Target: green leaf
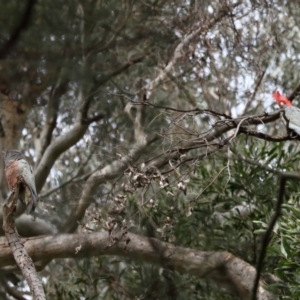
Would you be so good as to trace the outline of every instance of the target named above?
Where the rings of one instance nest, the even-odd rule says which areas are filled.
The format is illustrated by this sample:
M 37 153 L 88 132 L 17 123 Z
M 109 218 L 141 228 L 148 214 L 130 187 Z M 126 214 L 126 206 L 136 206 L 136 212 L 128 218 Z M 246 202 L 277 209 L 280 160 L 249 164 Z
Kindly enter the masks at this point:
M 285 244 L 283 236 L 281 239 L 281 243 L 280 248 L 281 252 L 284 256 L 286 259 L 288 257 L 288 253 L 287 255 Z

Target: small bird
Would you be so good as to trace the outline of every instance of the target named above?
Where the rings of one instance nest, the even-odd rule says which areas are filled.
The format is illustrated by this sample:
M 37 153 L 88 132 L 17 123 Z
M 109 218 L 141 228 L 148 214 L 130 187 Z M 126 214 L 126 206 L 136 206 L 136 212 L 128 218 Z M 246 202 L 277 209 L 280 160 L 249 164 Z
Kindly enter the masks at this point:
M 281 95 L 279 91 L 275 91 L 273 94 L 273 97 L 278 105 L 282 108 L 284 109 L 284 117 L 287 123 L 287 128 L 288 132 L 293 132 L 300 136 L 300 109 L 292 105 L 291 101 L 282 95 Z
M 25 156 L 20 152 L 16 150 L 9 150 L 4 152 L 5 175 L 10 189 L 12 191 L 15 189 L 18 183 L 20 184 L 19 194 L 19 198 L 23 204 L 27 206 L 26 209 L 27 215 L 34 211 L 38 200 L 38 196 L 36 191 L 35 180 L 32 168 L 28 162 Z

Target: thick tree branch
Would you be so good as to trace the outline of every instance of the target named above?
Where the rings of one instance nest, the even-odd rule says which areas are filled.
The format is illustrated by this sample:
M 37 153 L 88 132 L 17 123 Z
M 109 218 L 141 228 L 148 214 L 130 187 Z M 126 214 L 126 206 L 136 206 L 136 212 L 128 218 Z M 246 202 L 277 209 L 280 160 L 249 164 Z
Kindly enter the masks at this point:
M 66 134 L 56 138 L 49 146 L 46 150 L 35 172 L 36 184 L 38 192 L 42 187 L 45 181 L 48 176 L 51 169 L 56 160 L 60 155 L 78 142 L 82 138 L 86 131 L 88 127 L 91 123 L 100 119 L 104 117 L 104 114 L 99 114 L 91 118 L 87 118 L 87 114 L 90 103 L 90 100 L 85 99 L 82 104 L 81 110 L 79 111 L 78 116 L 76 122 L 71 130 Z M 101 85 L 112 77 L 119 74 L 125 70 L 134 63 L 141 61 L 144 57 L 139 57 L 133 61 L 129 62 L 110 74 Z M 83 98 L 83 94 L 81 97 Z
M 84 135 L 88 127 L 88 124 L 83 124 L 79 121 L 77 121 L 71 130 L 65 134 L 56 138 L 49 146 L 46 150 L 35 172 L 36 186 L 38 191 L 41 189 L 45 181 L 48 176 L 51 169 L 56 160 L 60 155 L 78 142 Z
M 22 215 L 16 219 L 16 226 L 20 235 L 23 237 L 28 237 L 53 234 L 57 233 L 57 228 L 48 222 L 47 218 L 42 219 L 25 214 Z
M 25 214 L 20 215 L 15 221 L 15 223 L 17 230 L 22 237 L 28 237 L 53 234 L 57 233 L 57 231 L 56 227 L 48 223 L 47 220 L 41 219 L 40 218 Z M 0 223 L 3 223 L 3 214 L 1 210 L 0 213 Z M 2 228 L 0 228 L 0 236 L 4 236 L 4 232 Z M 24 208 L 22 204 L 22 210 L 24 210 Z
M 205 252 L 187 248 L 179 247 L 173 245 L 153 238 L 149 238 L 131 233 L 121 232 L 109 234 L 105 232 L 98 232 L 89 234 L 67 234 L 29 239 L 23 240 L 26 250 L 31 257 L 35 261 L 58 258 L 77 258 L 102 255 L 114 255 L 142 261 L 158 265 L 161 267 L 187 274 L 211 281 L 221 287 L 225 288 L 228 292 L 237 296 L 244 300 L 250 299 L 253 284 L 256 273 L 255 268 L 249 264 L 227 252 Z M 0 267 L 15 263 L 14 262 L 8 247 L 5 245 L 0 245 Z M 258 299 L 274 299 L 270 293 L 263 288 L 263 282 L 260 282 L 258 293 Z M 80 247 L 78 253 L 74 248 Z
M 3 208 L 3 229 L 5 233 L 6 238 L 11 249 L 15 261 L 20 268 L 29 286 L 34 299 L 39 300 L 46 299 L 43 287 L 42 282 L 38 276 L 32 260 L 24 248 L 19 235 L 15 226 L 15 216 L 14 216 L 18 199 L 19 193 L 19 186 L 17 186 L 15 191 L 12 192 Z
M 57 138 L 52 142 L 46 150 L 35 172 L 36 184 L 38 192 L 42 187 L 53 165 L 58 157 L 81 139 L 85 133 L 89 125 L 90 124 L 103 118 L 105 114 L 99 113 L 96 116 L 88 117 L 88 112 L 90 105 L 91 101 L 90 97 L 85 98 L 81 91 L 80 99 L 81 98 L 80 110 L 78 112 L 77 118 L 76 122 L 73 127 L 69 132 L 64 135 Z M 128 62 L 98 81 L 97 82 L 98 85 L 102 85 L 113 77 L 121 73 L 127 69 L 133 64 L 143 61 L 144 57 L 138 57 Z

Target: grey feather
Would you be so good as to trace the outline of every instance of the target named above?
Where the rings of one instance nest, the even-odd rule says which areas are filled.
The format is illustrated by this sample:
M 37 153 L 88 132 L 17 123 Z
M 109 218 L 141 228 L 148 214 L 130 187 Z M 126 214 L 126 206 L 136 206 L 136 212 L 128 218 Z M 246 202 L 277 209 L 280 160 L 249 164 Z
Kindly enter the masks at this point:
M 289 123 L 288 124 L 290 129 L 297 133 L 300 137 L 300 109 L 296 107 L 292 106 L 289 106 L 285 108 L 285 117 Z

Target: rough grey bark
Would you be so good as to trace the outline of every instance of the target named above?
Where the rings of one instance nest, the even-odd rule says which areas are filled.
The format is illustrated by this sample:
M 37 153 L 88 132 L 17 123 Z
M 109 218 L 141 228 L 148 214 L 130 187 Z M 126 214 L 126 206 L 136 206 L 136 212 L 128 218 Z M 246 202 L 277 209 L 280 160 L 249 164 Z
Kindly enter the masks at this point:
M 43 287 L 42 282 L 38 276 L 35 267 L 31 258 L 26 251 L 18 233 L 15 224 L 14 211 L 15 213 L 18 196 L 18 188 L 16 191 L 12 192 L 3 208 L 3 229 L 15 261 L 21 270 L 30 288 L 34 300 L 42 300 L 46 299 Z
M 255 268 L 246 262 L 228 252 L 210 252 L 200 251 L 193 249 L 175 246 L 169 243 L 163 242 L 157 239 L 141 236 L 121 230 L 110 234 L 103 232 L 99 232 L 87 234 L 66 234 L 28 239 L 24 240 L 26 250 L 34 261 L 38 261 L 59 258 L 77 258 L 104 255 L 114 255 L 142 261 L 158 265 L 161 267 L 198 277 L 204 280 L 208 280 L 214 283 L 220 288 L 224 288 L 227 292 L 245 300 L 250 299 L 256 272 Z M 14 263 L 10 250 L 7 246 L 0 244 L 0 267 L 8 266 Z M 262 280 L 260 280 L 257 295 L 258 300 L 276 299 L 274 295 L 264 289 Z

